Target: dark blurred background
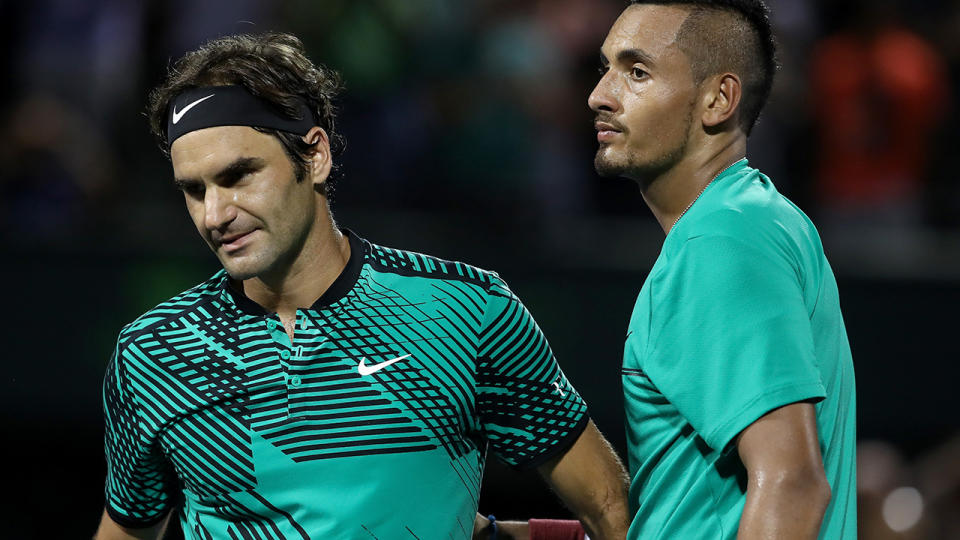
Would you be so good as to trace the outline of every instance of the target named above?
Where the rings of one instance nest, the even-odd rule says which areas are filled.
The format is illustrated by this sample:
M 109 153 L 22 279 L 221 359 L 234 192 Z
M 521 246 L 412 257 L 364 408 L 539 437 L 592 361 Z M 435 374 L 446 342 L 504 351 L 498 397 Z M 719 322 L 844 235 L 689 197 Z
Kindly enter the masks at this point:
M 171 169 L 149 136 L 143 112 L 147 90 L 159 81 L 171 59 L 213 37 L 236 32 L 291 31 L 303 39 L 313 59 L 340 70 L 347 83 L 339 120 L 349 145 L 341 160 L 346 174 L 332 202 L 338 222 L 375 242 L 456 259 L 498 271 L 524 300 L 543 328 L 568 375 L 591 405 L 594 419 L 622 454 L 624 450 L 619 372 L 623 336 L 634 300 L 664 238 L 632 182 L 598 178 L 591 167 L 596 144 L 586 99 L 597 78 L 599 45 L 625 2 L 593 0 L 191 0 L 0 0 L 0 273 L 8 307 L 3 310 L 4 374 L 0 401 L 8 468 L 0 538 L 89 538 L 103 508 L 103 470 L 100 385 L 119 328 L 152 306 L 214 273 L 219 265 L 193 230 L 171 181 Z M 837 276 L 858 377 L 860 531 L 862 539 L 960 539 L 960 431 L 957 394 L 960 287 L 960 189 L 954 164 L 960 145 L 960 4 L 955 0 L 870 1 L 770 0 L 783 67 L 770 103 L 750 141 L 749 158 L 816 221 Z M 535 475 L 489 465 L 480 509 L 503 518 L 569 516 Z

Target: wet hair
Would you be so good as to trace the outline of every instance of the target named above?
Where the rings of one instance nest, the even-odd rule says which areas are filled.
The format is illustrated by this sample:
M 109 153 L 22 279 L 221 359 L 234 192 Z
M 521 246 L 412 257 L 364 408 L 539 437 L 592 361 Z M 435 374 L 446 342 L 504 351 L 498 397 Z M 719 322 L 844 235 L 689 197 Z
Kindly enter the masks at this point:
M 241 34 L 222 37 L 207 42 L 199 48 L 186 54 L 172 64 L 164 81 L 149 93 L 147 112 L 151 130 L 165 155 L 170 156 L 166 130 L 169 105 L 183 91 L 198 87 L 234 85 L 241 86 L 254 95 L 264 100 L 280 114 L 290 118 L 298 118 L 298 100 L 306 101 L 316 125 L 324 129 L 329 138 L 331 157 L 340 156 L 345 146 L 344 138 L 336 131 L 336 107 L 334 102 L 343 87 L 339 73 L 322 65 L 313 63 L 307 58 L 302 42 L 291 34 L 271 33 L 255 34 Z M 315 146 L 303 141 L 302 136 L 289 132 L 264 128 L 253 128 L 277 138 L 293 164 L 298 183 L 306 177 L 308 162 L 306 156 Z M 330 176 L 320 189 L 321 193 L 328 197 L 332 194 L 333 185 L 341 176 L 340 167 L 334 163 Z
M 769 11 L 763 0 L 631 0 L 630 5 L 648 4 L 689 6 L 690 12 L 678 31 L 677 42 L 681 50 L 689 58 L 695 82 L 699 84 L 711 76 L 726 72 L 733 72 L 740 76 L 743 88 L 739 120 L 741 129 L 749 136 L 769 98 L 777 68 L 776 47 L 769 19 Z

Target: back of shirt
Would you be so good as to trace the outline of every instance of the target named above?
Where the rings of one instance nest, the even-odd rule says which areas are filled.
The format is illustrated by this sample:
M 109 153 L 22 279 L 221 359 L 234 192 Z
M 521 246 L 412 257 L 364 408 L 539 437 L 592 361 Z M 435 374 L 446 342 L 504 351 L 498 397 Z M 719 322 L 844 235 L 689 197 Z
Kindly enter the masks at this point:
M 813 224 L 802 212 L 777 192 L 770 180 L 742 160 L 721 173 L 670 232 L 637 300 L 625 345 L 623 372 L 631 483 L 630 498 L 634 515 L 629 538 L 735 539 L 745 499 L 746 474 L 733 443 L 739 433 L 770 410 L 799 401 L 816 402 L 818 433 L 832 495 L 820 538 L 856 538 L 855 491 L 855 404 L 853 364 L 840 309 L 836 282 Z

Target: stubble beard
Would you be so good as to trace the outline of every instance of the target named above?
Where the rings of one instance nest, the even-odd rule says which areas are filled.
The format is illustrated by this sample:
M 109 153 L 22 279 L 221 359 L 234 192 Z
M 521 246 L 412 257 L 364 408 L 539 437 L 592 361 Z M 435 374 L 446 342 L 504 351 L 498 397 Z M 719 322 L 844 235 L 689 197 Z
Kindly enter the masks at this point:
M 594 160 L 595 169 L 601 177 L 624 177 L 636 181 L 644 192 L 658 178 L 674 167 L 683 157 L 686 152 L 693 119 L 693 110 L 692 105 L 687 112 L 682 133 L 682 140 L 659 154 L 650 158 L 645 158 L 638 153 L 625 150 L 623 156 L 619 158 L 609 155 L 614 151 L 609 143 L 601 143 Z
M 271 253 L 266 253 L 267 246 L 259 246 L 253 245 L 246 248 L 250 251 L 236 257 L 224 254 L 220 257 L 220 261 L 225 271 L 229 274 L 232 279 L 239 281 L 243 281 L 257 277 L 264 273 L 270 267 L 270 261 L 273 257 Z
M 255 278 L 265 282 L 271 282 L 283 278 L 291 269 L 302 252 L 313 225 L 312 219 L 306 219 L 298 226 L 289 227 L 279 226 L 271 226 L 261 222 L 259 227 L 261 236 L 255 244 L 248 247 L 251 251 L 240 259 L 231 261 L 229 255 L 216 253 L 224 269 L 233 280 L 244 281 Z M 299 184 L 304 180 L 295 174 L 293 181 Z
M 262 245 L 249 247 L 257 249 L 246 255 L 242 261 L 230 261 L 234 264 L 229 264 L 227 260 L 221 259 L 222 266 L 233 279 L 241 281 L 252 279 L 258 279 L 266 283 L 276 281 L 286 276 L 293 267 L 304 248 L 309 232 L 309 226 L 305 224 L 304 227 L 291 230 L 271 230 L 269 235 L 266 230 L 260 230 L 264 237 L 258 239 Z

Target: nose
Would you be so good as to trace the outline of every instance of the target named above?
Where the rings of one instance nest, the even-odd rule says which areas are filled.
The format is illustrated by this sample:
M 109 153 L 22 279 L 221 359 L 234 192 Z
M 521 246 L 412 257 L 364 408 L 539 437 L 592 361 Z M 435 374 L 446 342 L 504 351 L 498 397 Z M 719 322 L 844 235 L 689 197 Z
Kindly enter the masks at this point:
M 237 212 L 233 196 L 229 191 L 217 186 L 209 186 L 204 193 L 204 225 L 209 230 L 222 230 L 236 218 Z
M 616 112 L 620 106 L 615 98 L 612 86 L 615 76 L 612 69 L 605 72 L 591 93 L 588 98 L 588 107 L 595 112 L 607 111 L 608 112 Z

